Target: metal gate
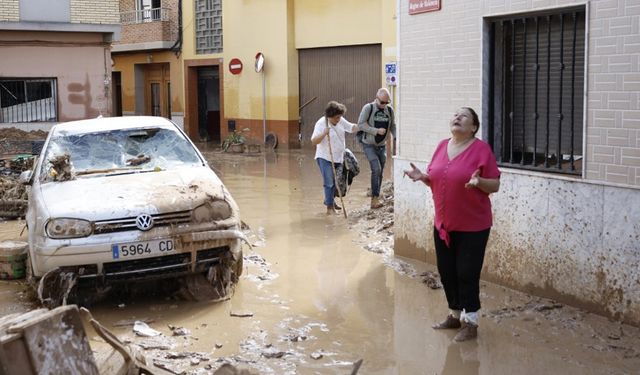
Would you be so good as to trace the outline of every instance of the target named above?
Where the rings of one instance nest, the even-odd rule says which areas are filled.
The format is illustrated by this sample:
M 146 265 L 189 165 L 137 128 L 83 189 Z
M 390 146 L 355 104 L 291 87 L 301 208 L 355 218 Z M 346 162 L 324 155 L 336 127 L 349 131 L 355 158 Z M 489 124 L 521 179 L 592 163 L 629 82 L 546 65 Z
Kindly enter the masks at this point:
M 301 144 L 305 149 L 314 147 L 310 141 L 316 121 L 322 116 L 327 103 L 332 99 L 344 104 L 347 108 L 346 119 L 355 123 L 364 104 L 373 100 L 377 91 L 381 86 L 381 44 L 367 45 L 307 49 L 299 49 L 299 61 L 300 107 L 304 107 L 300 110 Z M 355 134 L 347 134 L 346 143 L 347 147 L 354 151 L 362 151 L 355 138 Z

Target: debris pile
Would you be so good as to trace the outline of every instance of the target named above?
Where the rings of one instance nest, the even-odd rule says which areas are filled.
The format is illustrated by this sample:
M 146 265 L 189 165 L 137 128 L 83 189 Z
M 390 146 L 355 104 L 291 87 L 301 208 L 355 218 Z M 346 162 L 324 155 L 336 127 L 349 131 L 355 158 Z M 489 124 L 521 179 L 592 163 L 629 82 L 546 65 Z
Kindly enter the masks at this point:
M 31 155 L 39 153 L 46 138 L 48 133 L 41 130 L 27 132 L 13 127 L 9 128 L 4 128 L 0 129 L 0 158 L 4 158 L 21 154 Z
M 49 161 L 50 167 L 49 174 L 53 181 L 64 181 L 73 180 L 75 177 L 75 173 L 73 169 L 70 159 L 70 155 L 66 153 L 51 158 Z
M 0 176 L 0 217 L 12 218 L 21 217 L 25 215 L 27 207 L 27 191 L 26 186 L 21 184 L 16 177 L 6 177 Z

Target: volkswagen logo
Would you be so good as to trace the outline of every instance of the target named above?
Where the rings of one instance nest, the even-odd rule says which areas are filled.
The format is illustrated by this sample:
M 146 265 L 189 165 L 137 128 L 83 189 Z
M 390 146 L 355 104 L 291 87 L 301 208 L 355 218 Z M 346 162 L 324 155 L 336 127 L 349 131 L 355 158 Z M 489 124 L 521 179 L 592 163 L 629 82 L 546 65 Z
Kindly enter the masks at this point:
M 153 224 L 153 219 L 151 215 L 147 214 L 142 214 L 136 217 L 136 227 L 142 231 L 146 231 L 152 228 L 154 223 Z

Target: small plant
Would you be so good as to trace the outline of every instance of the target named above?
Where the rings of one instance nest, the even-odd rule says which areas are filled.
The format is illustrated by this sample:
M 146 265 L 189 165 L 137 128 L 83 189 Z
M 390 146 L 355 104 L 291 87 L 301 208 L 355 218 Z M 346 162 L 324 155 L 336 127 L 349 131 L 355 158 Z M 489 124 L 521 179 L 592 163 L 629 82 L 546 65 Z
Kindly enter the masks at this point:
M 222 144 L 223 151 L 225 151 L 232 145 L 243 145 L 246 139 L 244 135 L 241 133 L 250 131 L 250 129 L 249 128 L 245 128 L 241 131 L 235 130 L 226 137 Z

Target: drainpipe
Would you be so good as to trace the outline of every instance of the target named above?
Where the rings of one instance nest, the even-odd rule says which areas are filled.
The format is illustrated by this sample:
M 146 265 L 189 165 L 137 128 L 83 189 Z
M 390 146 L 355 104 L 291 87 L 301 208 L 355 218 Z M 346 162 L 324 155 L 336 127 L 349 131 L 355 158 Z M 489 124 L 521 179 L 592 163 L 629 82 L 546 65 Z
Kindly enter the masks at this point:
M 170 49 L 177 56 L 175 57 L 179 57 L 181 53 L 182 39 L 182 0 L 178 0 L 178 35 L 177 39 L 173 45 Z

